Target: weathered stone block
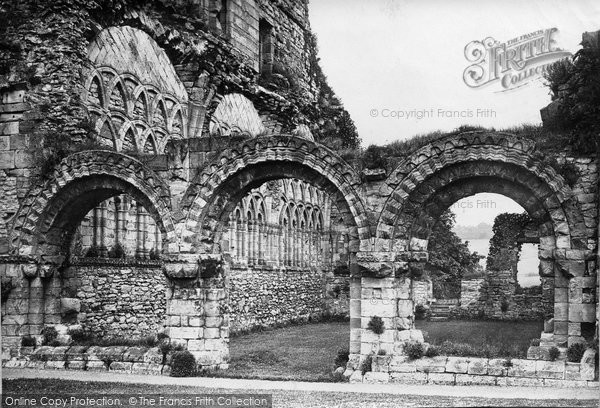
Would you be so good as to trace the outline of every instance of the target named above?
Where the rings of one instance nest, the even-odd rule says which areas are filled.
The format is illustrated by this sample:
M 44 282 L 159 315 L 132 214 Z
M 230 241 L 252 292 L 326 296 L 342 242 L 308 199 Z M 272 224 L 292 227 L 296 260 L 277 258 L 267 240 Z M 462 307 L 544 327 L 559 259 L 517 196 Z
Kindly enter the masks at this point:
M 398 307 L 397 311 L 399 317 L 409 317 L 413 315 L 413 304 L 412 300 L 398 300 Z
M 540 387 L 544 386 L 544 379 L 538 378 L 511 377 L 501 377 L 497 379 L 497 384 L 505 386 L 528 387 Z
M 427 384 L 440 385 L 455 385 L 456 381 L 456 374 L 452 373 L 431 373 L 427 374 Z
M 125 362 L 142 362 L 144 361 L 144 357 L 148 350 L 147 348 L 141 347 L 129 347 L 123 354 L 122 360 Z
M 596 315 L 596 309 L 594 304 L 574 304 L 570 303 L 568 311 L 568 318 L 569 322 L 594 322 Z
M 416 366 L 416 361 L 412 361 L 398 362 L 394 360 L 390 361 L 389 370 L 391 372 L 405 372 L 403 373 L 412 372 L 410 373 L 415 372 L 417 371 Z
M 391 318 L 396 316 L 395 312 L 394 303 L 395 302 L 383 299 L 371 299 L 368 301 L 363 301 L 361 305 L 361 313 L 363 317 L 367 317 L 378 316 L 384 318 Z
M 488 369 L 488 359 L 484 358 L 470 358 L 469 360 L 467 373 L 473 375 L 487 375 Z M 458 376 L 457 379 L 458 381 Z
M 163 354 L 159 348 L 155 347 L 147 350 L 143 357 L 142 361 L 145 363 L 158 364 L 162 364 L 163 360 Z
M 48 361 L 45 366 L 45 369 L 64 369 L 66 368 L 66 364 L 65 361 Z
M 114 371 L 131 373 L 132 371 L 133 363 L 129 362 L 128 362 L 115 361 L 110 364 L 109 369 L 110 371 Z
M 201 339 L 203 340 L 190 340 L 188 341 L 188 345 L 187 347 L 189 351 L 204 351 L 205 349 L 205 340 Z
M 537 360 L 536 363 L 536 376 L 539 378 L 546 378 L 563 379 L 565 370 L 565 363 L 561 361 L 549 361 Z
M 581 360 L 580 367 L 580 375 L 582 380 L 595 380 L 595 363 L 596 351 L 592 349 L 587 349 L 584 354 Z
M 75 361 L 68 361 L 67 364 L 66 368 L 70 370 L 85 370 L 87 365 L 87 362 L 82 360 L 77 360 Z
M 351 375 L 349 378 L 349 382 L 352 383 L 362 383 L 363 381 L 363 375 L 361 371 L 359 370 L 355 370 Z
M 456 374 L 456 385 L 474 385 L 491 386 L 496 385 L 496 377 L 492 376 L 480 375 L 460 374 Z
M 135 362 L 131 368 L 131 372 L 135 374 L 148 375 L 161 375 L 163 366 L 160 364 L 153 363 Z
M 92 361 L 88 361 L 87 364 L 87 371 L 107 371 L 108 369 L 103 361 L 98 361 L 94 360 Z
M 488 362 L 488 375 L 497 376 L 505 376 L 507 373 L 507 369 L 506 365 L 507 361 L 506 359 L 489 359 Z
M 203 329 L 196 327 L 168 327 L 169 336 L 173 339 L 198 339 L 203 337 Z
M 390 372 L 390 382 L 394 383 L 407 384 L 427 384 L 427 378 L 428 374 L 426 373 L 415 372 L 415 373 Z
M 445 369 L 447 361 L 447 357 L 443 356 L 437 356 L 435 357 L 424 357 L 418 360 L 415 360 L 416 368 L 418 372 L 430 373 L 441 372 L 445 372 Z
M 220 338 L 220 329 L 218 328 L 205 328 L 203 331 L 203 337 L 206 339 L 216 339 Z
M 66 353 L 69 348 L 68 346 L 62 346 L 58 347 L 55 347 L 50 351 L 49 360 L 56 361 L 65 361 L 66 357 Z
M 536 377 L 536 361 L 530 360 L 514 359 L 511 360 L 512 366 L 508 368 L 508 377 Z
M 386 372 L 366 372 L 363 378 L 363 383 L 378 384 L 389 383 L 390 381 L 390 375 Z
M 467 373 L 469 364 L 469 359 L 462 357 L 448 357 L 446 365 L 446 372 L 451 373 Z
M 167 303 L 167 308 L 169 315 L 182 315 L 187 316 L 202 315 L 202 308 L 195 300 L 172 299 Z
M 581 380 L 580 369 L 580 363 L 576 363 L 566 362 L 565 365 L 565 372 L 564 379 L 567 380 Z
M 42 346 L 35 350 L 31 356 L 32 361 L 47 361 L 52 359 L 52 353 L 53 355 L 54 348 L 49 346 Z

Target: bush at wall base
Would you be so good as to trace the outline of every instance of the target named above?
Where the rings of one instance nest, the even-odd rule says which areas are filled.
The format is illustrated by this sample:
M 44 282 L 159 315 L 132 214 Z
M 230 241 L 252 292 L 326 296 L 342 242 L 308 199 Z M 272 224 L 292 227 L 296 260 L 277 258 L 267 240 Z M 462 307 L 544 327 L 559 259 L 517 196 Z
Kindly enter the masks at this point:
M 173 355 L 171 369 L 171 377 L 188 377 L 195 376 L 197 372 L 196 363 L 195 358 L 188 350 L 175 352 Z

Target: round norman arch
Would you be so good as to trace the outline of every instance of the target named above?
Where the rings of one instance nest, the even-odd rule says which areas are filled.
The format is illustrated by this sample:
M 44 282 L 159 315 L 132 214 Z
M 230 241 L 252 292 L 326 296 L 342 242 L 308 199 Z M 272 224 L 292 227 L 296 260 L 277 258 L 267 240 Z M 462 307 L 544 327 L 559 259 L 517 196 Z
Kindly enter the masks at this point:
M 16 255 L 43 257 L 62 255 L 64 250 L 63 244 L 73 232 L 77 224 L 94 205 L 112 196 L 123 193 L 129 194 L 142 204 L 156 221 L 163 234 L 163 250 L 168 253 L 176 253 L 178 249 L 174 226 L 170 213 L 170 193 L 168 187 L 157 174 L 132 157 L 116 152 L 94 150 L 74 154 L 62 160 L 48 180 L 40 187 L 33 187 L 29 192 L 15 219 L 11 234 L 11 252 Z
M 191 253 L 220 253 L 219 242 L 223 227 L 227 222 L 227 216 L 233 209 L 236 203 L 249 191 L 270 180 L 285 178 L 293 178 L 303 180 L 316 185 L 328 192 L 333 198 L 350 230 L 351 244 L 354 251 L 358 251 L 361 240 L 367 240 L 370 236 L 365 207 L 356 191 L 361 181 L 359 175 L 342 159 L 327 147 L 293 136 L 269 136 L 250 140 L 236 148 L 225 150 L 196 176 L 182 199 L 181 209 L 185 216 L 178 233 L 182 238 L 182 248 Z
M 445 137 L 415 152 L 397 167 L 388 179 L 388 185 L 392 192 L 386 203 L 377 224 L 376 237 L 380 248 L 396 252 L 426 250 L 426 240 L 433 223 L 442 212 L 459 199 L 481 192 L 499 193 L 511 198 L 521 205 L 538 224 L 547 249 L 587 249 L 586 231 L 581 210 L 576 197 L 564 180 L 551 166 L 546 163 L 531 141 L 504 133 L 471 132 Z

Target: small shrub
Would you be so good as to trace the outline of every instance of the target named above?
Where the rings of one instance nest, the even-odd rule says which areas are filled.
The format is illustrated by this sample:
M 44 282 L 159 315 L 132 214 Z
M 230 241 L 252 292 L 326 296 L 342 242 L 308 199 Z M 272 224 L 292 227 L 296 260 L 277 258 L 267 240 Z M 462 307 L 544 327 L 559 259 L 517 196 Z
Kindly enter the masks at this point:
M 414 312 L 415 318 L 417 320 L 422 320 L 426 318 L 428 314 L 428 309 L 423 305 L 420 304 L 416 305 Z
M 171 372 L 171 377 L 190 377 L 195 375 L 197 371 L 195 357 L 188 351 L 179 351 L 174 353 L 172 361 Z
M 347 348 L 343 348 L 339 350 L 338 351 L 338 352 L 334 362 L 335 367 L 345 367 L 349 359 L 349 351 Z
M 152 260 L 160 260 L 161 256 L 160 257 L 160 252 L 156 249 L 153 248 L 150 250 L 149 257 Z
M 505 368 L 509 368 L 513 367 L 513 363 L 511 359 L 510 358 L 506 359 L 503 363 L 503 365 Z
M 424 354 L 427 357 L 435 357 L 439 355 L 440 353 L 439 349 L 435 346 L 434 345 L 430 345 L 427 349 Z
M 422 343 L 418 342 L 412 342 L 405 345 L 404 350 L 405 352 L 411 360 L 415 360 L 420 358 L 423 357 L 424 351 L 424 347 Z
M 100 255 L 98 248 L 95 246 L 91 246 L 87 251 L 85 255 L 86 258 L 98 258 Z
M 222 261 L 215 259 L 206 259 L 201 261 L 200 268 L 201 266 L 201 277 L 206 279 L 213 278 L 218 276 L 222 270 Z
M 377 353 L 378 356 L 383 356 L 387 355 L 387 351 L 384 349 L 379 349 Z
M 530 346 L 534 347 L 538 347 L 540 344 L 540 339 L 536 338 L 532 339 L 531 338 L 530 345 Z
M 109 250 L 108 255 L 109 258 L 121 259 L 125 258 L 126 255 L 125 250 L 121 243 L 117 243 Z
M 50 326 L 46 326 L 42 331 L 43 339 L 42 341 L 42 345 L 50 345 L 56 340 L 58 336 L 58 332 L 57 331 L 54 327 Z
M 84 345 L 91 344 L 93 341 L 93 336 L 90 332 L 80 328 L 76 329 L 70 329 L 68 332 L 74 344 L 80 345 Z
M 587 347 L 585 343 L 575 343 L 568 347 L 567 352 L 567 361 L 569 362 L 573 362 L 577 363 L 580 362 Z
M 33 337 L 29 335 L 26 335 L 21 338 L 21 346 L 24 347 L 35 347 L 36 345 L 36 339 Z
M 372 356 L 370 355 L 368 355 L 365 359 L 361 365 L 361 370 L 363 375 L 367 372 L 373 371 L 372 370 Z
M 551 361 L 555 361 L 560 355 L 560 350 L 555 346 L 554 346 L 549 349 L 549 356 Z
M 364 152 L 362 156 L 362 160 L 366 168 L 369 169 L 385 168 L 387 164 L 387 160 L 384 154 L 384 148 L 380 146 L 370 145 Z
M 381 317 L 377 316 L 373 316 L 370 320 L 368 324 L 367 328 L 372 331 L 376 334 L 379 335 L 384 333 L 385 329 L 385 325 Z

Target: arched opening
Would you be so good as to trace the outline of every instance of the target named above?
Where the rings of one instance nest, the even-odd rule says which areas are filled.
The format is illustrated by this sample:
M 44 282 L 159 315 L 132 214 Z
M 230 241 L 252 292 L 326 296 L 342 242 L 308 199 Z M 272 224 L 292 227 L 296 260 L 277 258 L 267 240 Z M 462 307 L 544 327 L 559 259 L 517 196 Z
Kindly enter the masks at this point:
M 29 311 L 26 324 L 30 335 L 38 335 L 45 325 L 74 326 L 83 337 L 141 337 L 145 335 L 155 335 L 164 329 L 167 283 L 161 269 L 160 259 L 174 242 L 173 227 L 168 212 L 168 203 L 165 199 L 166 187 L 160 183 L 154 173 L 132 158 L 114 152 L 94 151 L 70 156 L 62 162 L 52 178 L 32 201 L 32 206 L 23 210 L 14 231 L 19 231 L 19 240 L 14 243 L 16 252 L 35 254 L 39 264 L 37 275 L 29 275 Z M 41 292 L 30 289 L 40 287 Z
M 456 201 L 440 217 L 433 227 L 428 239 L 428 257 L 423 276 L 413 282 L 413 299 L 416 306 L 416 327 L 426 333 L 426 341 L 439 346 L 447 342 L 443 347 L 449 348 L 450 344 L 470 346 L 472 353 L 510 352 L 512 357 L 526 357 L 531 341 L 539 338 L 544 329 L 544 320 L 550 320 L 554 311 L 554 292 L 553 277 L 540 277 L 539 272 L 539 231 L 523 208 L 513 200 L 503 195 L 488 193 L 478 193 Z M 522 248 L 530 244 L 525 255 Z
M 192 186 L 182 201 L 184 210 L 190 208 L 186 226 L 182 233 L 190 253 L 198 253 L 201 257 L 224 256 L 226 281 L 208 281 L 227 294 L 229 305 L 227 309 L 228 332 L 234 335 L 259 327 L 270 327 L 304 322 L 328 315 L 327 280 L 334 278 L 333 268 L 327 262 L 332 260 L 328 214 L 334 212 L 348 230 L 348 263 L 350 264 L 369 229 L 359 230 L 366 222 L 361 201 L 353 190 L 351 181 L 352 172 L 344 173 L 330 165 L 327 161 L 311 164 L 315 150 L 305 153 L 296 148 L 288 150 L 286 146 L 273 146 L 272 154 L 269 146 L 259 145 L 272 139 L 258 140 L 239 147 L 239 151 L 226 153 L 196 178 L 205 186 L 214 186 L 210 189 Z M 346 321 L 343 344 L 333 344 L 333 354 L 341 347 L 347 348 L 350 332 L 354 330 L 355 348 L 360 348 L 361 317 L 357 315 L 353 318 L 348 306 L 338 307 L 339 311 L 345 308 L 346 314 L 350 313 L 350 331 Z M 347 267 L 344 268 L 346 284 L 331 293 L 344 296 L 347 305 L 350 286 L 360 287 L 360 278 L 351 278 Z M 227 349 L 231 349 L 231 364 L 235 363 L 237 356 L 235 349 L 237 338 L 231 340 Z M 301 194 L 309 184 L 321 190 L 324 194 Z M 312 221 L 312 212 L 319 208 L 318 223 Z M 356 302 L 360 302 L 360 290 L 355 290 Z M 313 255 L 319 253 L 319 263 Z M 288 139 L 276 138 L 278 143 Z M 253 154 L 263 148 L 261 155 Z M 248 251 L 239 250 L 247 245 Z M 240 156 L 247 164 L 240 163 Z M 297 138 L 288 138 L 296 143 Z M 337 207 L 332 212 L 328 207 Z
M 543 333 L 537 341 L 544 347 L 561 346 L 584 340 L 577 329 L 569 331 L 568 327 L 581 328 L 587 321 L 592 322 L 591 307 L 573 306 L 567 302 L 570 280 L 586 286 L 590 265 L 586 260 L 586 231 L 583 227 L 581 209 L 569 187 L 552 167 L 541 163 L 542 158 L 528 141 L 507 135 L 482 132 L 472 132 L 453 137 L 446 137 L 417 152 L 398 166 L 389 179 L 395 180 L 394 190 L 385 206 L 377 228 L 378 245 L 396 251 L 397 259 L 406 260 L 404 271 L 416 281 L 422 276 L 429 256 L 427 249 L 431 231 L 446 209 L 459 200 L 480 193 L 497 193 L 514 200 L 526 211 L 537 232 L 540 276 L 553 283 L 554 318 L 548 314 Z M 510 314 L 510 300 L 504 300 L 501 292 L 485 305 L 489 311 L 499 309 L 499 313 Z M 510 266 L 516 250 L 496 253 L 497 269 L 506 270 L 501 266 L 510 259 Z M 410 320 L 411 316 L 406 309 L 401 311 Z

